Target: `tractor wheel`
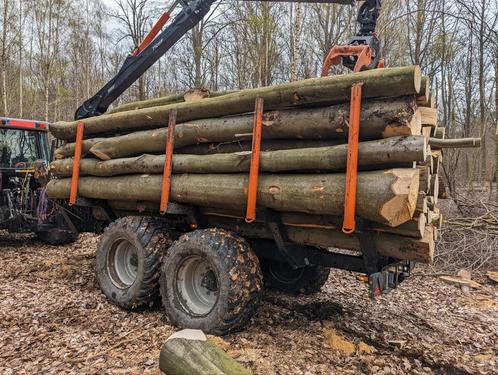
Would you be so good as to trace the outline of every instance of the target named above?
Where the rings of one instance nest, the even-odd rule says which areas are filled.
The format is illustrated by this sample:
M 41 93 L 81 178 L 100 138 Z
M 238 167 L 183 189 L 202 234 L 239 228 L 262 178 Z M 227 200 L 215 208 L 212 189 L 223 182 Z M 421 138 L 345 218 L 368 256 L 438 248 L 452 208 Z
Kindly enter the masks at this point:
M 39 240 L 46 244 L 54 246 L 60 246 L 70 244 L 75 242 L 80 235 L 71 231 L 57 228 L 51 228 L 47 229 L 37 232 L 36 234 Z
M 206 333 L 222 335 L 241 329 L 250 319 L 256 310 L 261 298 L 262 286 L 262 276 L 258 258 L 244 239 L 223 230 L 210 229 L 196 231 L 184 235 L 172 245 L 166 256 L 162 267 L 160 287 L 163 305 L 170 320 L 174 325 L 186 328 L 201 329 Z
M 313 294 L 319 292 L 328 279 L 330 273 L 330 269 L 319 266 L 313 266 L 296 269 L 293 269 L 289 264 L 281 262 L 266 260 L 262 260 L 261 263 L 265 285 L 271 288 L 290 294 Z
M 160 220 L 149 217 L 125 217 L 114 222 L 107 227 L 98 244 L 96 255 L 96 274 L 101 290 L 114 304 L 125 309 L 132 309 L 153 304 L 159 295 L 159 276 L 161 263 L 164 255 L 174 239 L 174 234 L 164 227 Z

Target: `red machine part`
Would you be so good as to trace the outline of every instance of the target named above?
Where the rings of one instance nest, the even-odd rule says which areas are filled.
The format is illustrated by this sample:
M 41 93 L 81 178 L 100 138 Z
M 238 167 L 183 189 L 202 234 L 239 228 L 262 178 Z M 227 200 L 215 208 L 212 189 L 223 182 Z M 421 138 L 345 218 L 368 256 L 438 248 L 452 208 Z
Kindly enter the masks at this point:
M 160 206 L 160 212 L 162 216 L 167 213 L 169 201 L 171 186 L 171 178 L 173 163 L 174 141 L 175 140 L 174 136 L 176 124 L 177 114 L 177 109 L 172 109 L 169 114 L 169 119 L 167 137 L 166 145 L 164 170 L 163 173 L 162 188 Z
M 69 205 L 74 206 L 76 202 L 78 193 L 78 188 L 80 169 L 81 160 L 82 152 L 82 146 L 84 131 L 84 122 L 80 121 L 77 125 L 77 129 L 75 146 L 75 150 L 72 175 L 70 191 L 70 196 Z
M 351 97 L 349 127 L 346 178 L 345 199 L 343 225 L 342 231 L 347 234 L 353 234 L 356 230 L 356 223 L 355 219 L 356 213 L 356 200 L 359 150 L 359 137 L 361 113 L 362 92 L 363 82 L 360 82 L 353 85 L 351 91 Z M 343 58 L 352 56 L 357 58 L 356 63 L 354 68 L 354 72 L 359 72 L 369 67 L 372 63 L 373 59 L 371 46 L 366 45 L 347 45 L 343 46 L 336 46 L 332 48 L 325 61 L 321 76 L 328 76 L 332 66 L 341 64 Z M 379 68 L 384 67 L 384 63 L 381 59 L 377 67 Z
M 253 223 L 256 219 L 257 196 L 259 177 L 260 156 L 261 150 L 262 128 L 264 105 L 264 98 L 256 98 L 255 109 L 253 130 L 252 151 L 248 189 L 246 219 L 246 223 Z
M 363 83 L 359 83 L 352 86 L 349 128 L 347 158 L 346 181 L 343 228 L 342 229 L 345 234 L 353 234 L 356 230 L 356 221 L 355 223 L 356 207 L 357 177 L 359 150 L 359 135 L 362 94 L 362 89 Z
M 139 46 L 138 45 L 132 53 L 133 57 L 139 55 L 143 50 L 149 46 L 159 33 L 166 24 L 170 19 L 171 15 L 178 4 L 178 1 L 175 1 L 174 3 L 167 12 L 163 13 L 159 19 L 146 36 Z
M 43 131 L 48 131 L 48 124 L 44 122 L 40 122 L 28 120 L 18 119 L 4 118 L 0 118 L 0 128 L 4 127 L 22 129 L 29 129 Z

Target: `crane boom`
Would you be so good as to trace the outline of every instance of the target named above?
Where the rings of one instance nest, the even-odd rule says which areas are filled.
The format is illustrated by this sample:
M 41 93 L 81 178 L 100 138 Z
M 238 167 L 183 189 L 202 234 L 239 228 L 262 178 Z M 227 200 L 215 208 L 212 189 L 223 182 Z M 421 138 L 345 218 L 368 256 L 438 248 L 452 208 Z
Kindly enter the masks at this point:
M 119 71 L 110 81 L 91 98 L 84 102 L 76 112 L 75 116 L 76 120 L 102 115 L 106 112 L 109 106 L 135 82 L 158 60 L 180 40 L 185 34 L 199 23 L 209 12 L 215 0 L 176 0 L 171 8 L 161 18 L 159 22 L 145 39 L 143 43 L 139 46 L 127 57 Z M 324 3 L 350 5 L 360 0 L 258 0 L 270 2 Z M 363 3 L 358 20 L 363 26 L 362 17 L 365 18 L 365 14 L 369 14 L 373 11 L 372 7 L 381 0 L 370 0 Z M 169 19 L 173 10 L 179 5 L 183 8 L 169 25 L 161 33 L 160 30 Z M 372 29 L 371 21 L 369 25 L 366 32 Z

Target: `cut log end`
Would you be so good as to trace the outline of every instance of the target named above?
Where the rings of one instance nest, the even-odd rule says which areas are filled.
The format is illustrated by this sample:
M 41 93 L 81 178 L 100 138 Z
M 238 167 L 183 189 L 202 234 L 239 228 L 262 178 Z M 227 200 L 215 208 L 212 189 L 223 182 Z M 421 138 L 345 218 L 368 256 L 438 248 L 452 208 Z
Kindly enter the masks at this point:
M 417 169 L 393 169 L 385 172 L 386 174 L 390 174 L 395 178 L 390 188 L 394 194 L 393 198 L 391 199 L 382 206 L 380 214 L 384 217 L 388 225 L 394 227 L 398 226 L 412 219 L 414 215 L 417 203 L 419 188 L 419 173 Z

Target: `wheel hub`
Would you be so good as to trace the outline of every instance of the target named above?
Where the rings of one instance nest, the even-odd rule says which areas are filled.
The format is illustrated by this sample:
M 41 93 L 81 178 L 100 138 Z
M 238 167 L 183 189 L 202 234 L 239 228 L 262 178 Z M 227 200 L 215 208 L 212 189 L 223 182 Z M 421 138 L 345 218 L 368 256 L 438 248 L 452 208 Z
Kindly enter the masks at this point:
M 107 258 L 107 270 L 113 284 L 119 288 L 124 289 L 129 288 L 136 281 L 138 272 L 138 253 L 137 249 L 133 243 L 126 239 L 120 239 L 113 244 Z
M 194 315 L 204 316 L 210 313 L 215 306 L 218 300 L 219 289 L 217 276 L 207 259 L 198 256 L 194 256 L 184 260 L 178 269 L 176 277 L 176 283 L 175 288 L 182 306 L 187 310 Z

